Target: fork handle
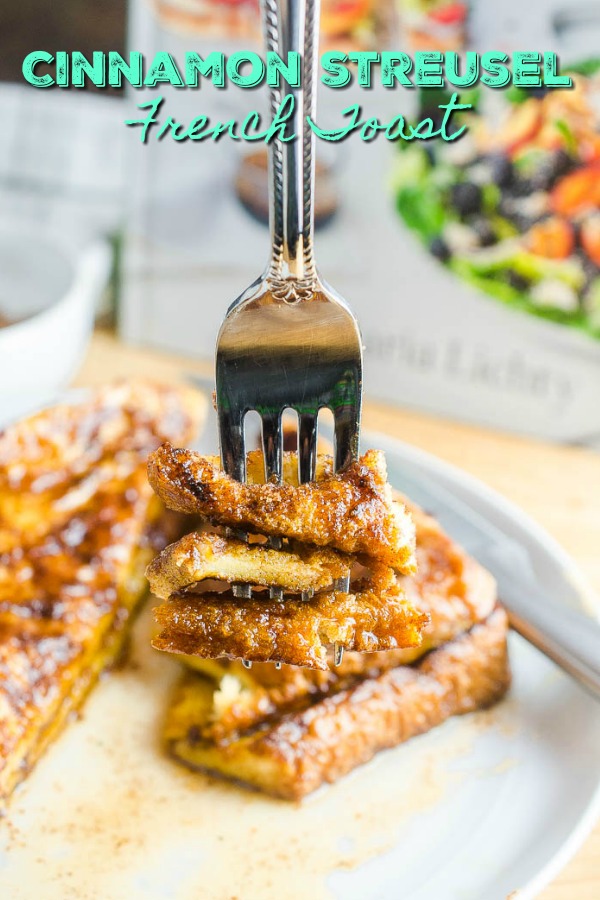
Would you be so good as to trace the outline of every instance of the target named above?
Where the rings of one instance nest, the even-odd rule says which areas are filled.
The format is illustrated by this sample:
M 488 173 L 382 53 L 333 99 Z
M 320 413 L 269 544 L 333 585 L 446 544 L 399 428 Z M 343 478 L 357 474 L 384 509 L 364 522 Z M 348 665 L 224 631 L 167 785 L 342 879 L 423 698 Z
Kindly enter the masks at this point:
M 517 597 L 511 597 L 505 604 L 508 612 L 511 626 L 526 639 L 583 685 L 600 701 L 600 627 L 595 620 L 574 610 L 564 608 L 545 602 L 545 597 L 531 599 L 522 594 Z
M 269 213 L 272 243 L 272 253 L 268 275 L 274 281 L 288 276 L 300 281 L 312 281 L 315 276 L 314 256 L 313 251 L 314 135 L 307 121 L 308 114 L 314 119 L 316 100 L 316 86 L 320 0 L 262 0 L 262 11 L 267 51 L 278 53 L 286 62 L 288 52 L 298 52 L 301 57 L 302 74 L 300 87 L 271 87 L 269 98 L 271 114 L 275 114 L 286 94 L 294 97 L 294 115 L 288 126 L 288 134 L 295 132 L 296 138 L 285 142 L 278 137 L 271 142 L 269 157 Z

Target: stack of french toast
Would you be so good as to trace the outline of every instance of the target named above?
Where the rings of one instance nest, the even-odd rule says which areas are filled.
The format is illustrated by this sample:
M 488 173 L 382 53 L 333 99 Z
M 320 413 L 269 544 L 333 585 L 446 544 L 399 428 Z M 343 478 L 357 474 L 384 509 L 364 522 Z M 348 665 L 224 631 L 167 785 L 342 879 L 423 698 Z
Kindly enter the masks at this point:
M 280 484 L 264 483 L 262 454 L 257 451 L 248 460 L 248 482 L 243 484 L 225 475 L 216 459 L 165 445 L 149 457 L 149 481 L 168 508 L 201 517 L 202 527 L 167 549 L 149 566 L 148 575 L 152 591 L 167 601 L 154 611 L 161 628 L 153 644 L 159 649 L 188 655 L 275 662 L 327 670 L 327 649 L 332 645 L 352 651 L 382 651 L 418 645 L 427 617 L 413 607 L 395 577 L 414 571 L 414 524 L 403 503 L 393 500 L 382 454 L 373 450 L 339 474 L 333 474 L 331 457 L 320 457 L 316 481 L 298 485 L 296 453 L 286 453 L 284 469 L 291 479 Z M 228 587 L 233 582 L 251 585 L 251 597 L 239 597 Z M 252 543 L 232 537 L 225 529 L 235 528 L 252 535 Z M 334 590 L 339 579 L 350 583 L 345 591 Z M 273 599 L 268 588 L 278 588 L 280 599 Z M 277 549 L 265 542 L 276 537 Z
M 326 782 L 332 782 L 377 753 L 441 723 L 450 716 L 487 707 L 502 697 L 510 682 L 506 641 L 508 620 L 497 602 L 494 578 L 452 542 L 433 519 L 391 490 L 382 453 L 372 450 L 340 474 L 334 473 L 330 456 L 318 455 L 316 482 L 298 485 L 296 453 L 284 454 L 284 484 L 264 483 L 262 453 L 248 453 L 246 485 L 232 480 L 221 469 L 218 459 L 165 445 L 149 456 L 149 481 L 167 508 L 190 515 L 191 532 L 157 556 L 147 571 L 152 590 L 164 602 L 154 611 L 159 628 L 152 644 L 159 649 L 180 655 L 186 668 L 167 716 L 165 738 L 170 754 L 188 766 L 215 773 L 286 799 L 299 799 Z M 236 583 L 252 586 L 251 592 L 235 592 Z M 268 589 L 278 588 L 277 600 Z M 340 663 L 339 647 L 346 651 Z

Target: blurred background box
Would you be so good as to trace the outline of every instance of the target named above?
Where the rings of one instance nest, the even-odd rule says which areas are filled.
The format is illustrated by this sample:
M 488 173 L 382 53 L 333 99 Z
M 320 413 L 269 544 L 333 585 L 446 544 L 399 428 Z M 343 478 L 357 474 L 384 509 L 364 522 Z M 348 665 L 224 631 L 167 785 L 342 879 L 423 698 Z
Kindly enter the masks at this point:
M 317 152 L 331 171 L 337 193 L 336 209 L 317 236 L 317 260 L 323 275 L 347 297 L 361 321 L 366 346 L 365 387 L 366 395 L 447 415 L 560 440 L 597 442 L 600 434 L 600 412 L 596 400 L 600 376 L 600 344 L 574 331 L 509 310 L 463 283 L 435 262 L 407 231 L 396 212 L 393 184 L 397 148 L 382 141 L 365 145 L 355 137 L 330 147 L 317 142 Z M 133 195 L 124 259 L 121 328 L 127 339 L 210 358 L 223 312 L 241 289 L 259 273 L 268 255 L 268 229 L 244 208 L 234 186 L 246 148 L 229 143 L 195 146 L 165 142 L 134 148 Z M 468 41 L 475 49 L 561 48 L 555 22 L 564 5 L 537 0 L 526 10 L 513 0 L 496 9 L 485 3 L 465 4 L 399 2 L 378 19 L 377 47 L 430 47 L 440 41 Z M 129 44 L 150 54 L 168 48 L 177 58 L 187 49 L 228 49 L 225 39 L 231 15 L 236 38 L 228 48 L 250 47 L 257 38 L 248 3 L 236 5 L 171 1 L 152 8 L 145 0 L 135 0 Z M 264 92 L 203 90 L 163 92 L 171 115 L 185 121 L 202 111 L 222 119 L 243 115 L 251 99 L 266 108 Z M 418 114 L 415 95 L 407 91 L 374 90 L 319 91 L 319 120 L 334 123 L 343 107 L 359 101 L 368 113 L 388 118 L 395 113 Z M 577 56 L 577 37 L 572 31 L 563 41 L 571 56 Z M 373 37 L 359 30 L 364 46 L 373 45 Z M 343 34 L 332 40 L 345 47 Z
M 183 52 L 261 48 L 256 1 L 136 0 L 111 0 L 102 10 L 85 0 L 52 10 L 35 35 L 36 15 L 25 0 L 22 13 L 28 28 L 19 32 L 16 7 L 8 10 L 0 75 L 20 84 L 0 84 L 0 222 L 34 223 L 39 230 L 67 234 L 81 251 L 98 237 L 108 237 L 117 253 L 119 333 L 128 341 L 211 359 L 218 327 L 226 307 L 265 264 L 270 249 L 259 163 L 246 161 L 257 145 L 140 142 L 138 130 L 125 128 L 123 120 L 140 116 L 136 104 L 152 96 L 151 92 L 39 91 L 22 84 L 19 64 L 34 45 L 83 50 L 104 49 Z M 398 149 L 380 140 L 364 145 L 356 136 L 336 146 L 317 142 L 324 221 L 317 235 L 317 259 L 324 276 L 348 298 L 359 317 L 365 338 L 365 394 L 452 417 L 566 441 L 599 442 L 600 343 L 584 333 L 512 310 L 463 282 L 429 255 L 396 212 Z M 406 50 L 464 42 L 475 49 L 556 49 L 565 61 L 588 56 L 599 46 L 598 4 L 532 0 L 526 7 L 514 0 L 496 6 L 479 0 L 469 4 L 414 0 L 358 0 L 325 6 L 323 45 L 345 49 L 398 48 Z M 216 90 L 203 86 L 199 91 L 162 88 L 166 113 L 187 122 L 200 112 L 219 119 L 237 118 L 251 107 L 267 110 L 264 91 Z M 411 91 L 358 90 L 320 90 L 319 121 L 326 127 L 338 123 L 342 108 L 357 101 L 368 114 L 388 118 L 401 111 L 410 119 L 418 115 L 418 97 Z M 125 42 L 125 16 L 129 16 L 129 34 Z

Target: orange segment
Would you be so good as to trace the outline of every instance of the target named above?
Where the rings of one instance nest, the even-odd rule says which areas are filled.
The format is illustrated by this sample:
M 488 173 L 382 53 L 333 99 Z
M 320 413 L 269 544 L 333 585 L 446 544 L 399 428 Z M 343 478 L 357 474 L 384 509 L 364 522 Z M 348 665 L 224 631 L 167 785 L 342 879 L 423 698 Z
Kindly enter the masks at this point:
M 600 164 L 579 169 L 561 179 L 554 189 L 551 195 L 551 207 L 559 215 L 570 217 L 586 207 L 598 207 L 600 203 Z
M 499 140 L 502 146 L 509 152 L 514 152 L 534 137 L 542 126 L 542 111 L 541 104 L 531 97 L 516 108 L 502 129 L 499 135 Z
M 551 217 L 533 226 L 526 237 L 527 248 L 534 254 L 552 259 L 563 259 L 569 256 L 573 250 L 574 244 L 573 228 L 567 221 L 558 217 Z
M 581 243 L 587 255 L 596 265 L 600 267 L 600 216 L 594 216 L 582 223 L 581 232 Z

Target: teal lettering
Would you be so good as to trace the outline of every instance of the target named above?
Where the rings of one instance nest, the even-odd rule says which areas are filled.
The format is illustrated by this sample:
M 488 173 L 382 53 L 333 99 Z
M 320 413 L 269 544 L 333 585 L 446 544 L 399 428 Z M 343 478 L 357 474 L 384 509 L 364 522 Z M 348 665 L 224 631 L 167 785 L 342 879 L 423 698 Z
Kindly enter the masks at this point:
M 286 129 L 287 124 L 294 114 L 295 104 L 294 96 L 288 93 L 281 102 L 271 124 L 265 134 L 265 142 L 268 144 L 277 137 L 280 141 L 286 143 L 296 138 L 296 133 L 287 134 Z
M 225 76 L 224 53 L 212 52 L 204 60 L 198 53 L 192 52 L 187 52 L 185 58 L 185 80 L 187 85 L 195 88 L 199 86 L 199 76 L 205 78 L 212 77 L 212 82 L 215 87 L 221 88 L 225 87 Z
M 272 87 L 279 87 L 282 79 L 291 87 L 299 87 L 301 82 L 301 60 L 299 52 L 288 52 L 288 58 L 286 64 L 278 54 L 270 52 L 267 55 L 267 84 Z
M 187 136 L 184 127 L 175 121 L 172 117 L 168 117 L 159 130 L 157 134 L 157 140 L 161 140 L 169 131 L 173 139 L 177 141 L 185 141 Z
M 151 101 L 148 101 L 138 104 L 138 109 L 149 109 L 149 114 L 145 119 L 131 120 L 125 120 L 125 125 L 132 126 L 138 125 L 142 126 L 141 137 L 141 142 L 144 143 L 147 141 L 148 131 L 153 124 L 157 124 L 158 120 L 156 115 L 162 103 L 164 98 L 160 96 Z
M 403 87 L 414 88 L 414 86 L 408 75 L 412 71 L 413 65 L 411 57 L 404 53 L 400 53 L 382 52 L 382 85 L 389 88 L 394 87 L 397 80 Z
M 513 53 L 513 84 L 517 86 L 530 87 L 537 86 L 541 86 L 542 82 L 540 72 L 540 63 L 541 57 L 540 53 L 536 52 L 525 51 Z
M 332 51 L 324 54 L 322 58 L 322 66 L 326 73 L 321 78 L 322 83 L 332 88 L 341 88 L 347 85 L 351 80 L 351 74 L 348 68 L 341 64 L 347 61 L 348 57 L 345 53 L 337 52 Z
M 369 118 L 362 126 L 360 134 L 361 134 L 361 140 L 368 142 L 374 139 L 377 135 L 378 131 L 383 130 L 386 126 L 382 126 L 377 118 Z
M 458 130 L 449 134 L 448 129 L 452 115 L 456 110 L 467 110 L 472 108 L 472 104 L 462 104 L 458 103 L 458 94 L 454 92 L 447 104 L 439 104 L 439 109 L 445 110 L 444 118 L 440 127 L 439 133 L 444 141 L 451 142 L 458 139 L 466 130 L 466 125 L 461 126 Z
M 509 58 L 507 54 L 493 51 L 482 55 L 481 64 L 482 73 L 480 78 L 481 83 L 491 88 L 502 88 L 508 85 L 511 80 L 511 74 L 509 68 L 506 64 Z
M 349 122 L 343 128 L 335 130 L 325 130 L 320 128 L 309 115 L 307 117 L 308 123 L 313 132 L 320 138 L 332 142 L 337 142 L 344 139 L 353 131 L 360 126 L 361 107 L 358 103 L 345 108 L 342 112 L 342 116 L 349 116 Z
M 440 131 L 434 129 L 434 124 L 432 118 L 425 118 L 416 126 L 410 126 L 410 139 L 428 140 L 429 139 L 440 134 Z
M 348 54 L 349 59 L 357 63 L 357 76 L 358 84 L 363 87 L 371 87 L 371 67 L 374 62 L 379 62 L 380 58 L 380 53 L 373 51 L 362 51 Z
M 256 111 L 251 111 L 246 117 L 242 125 L 241 134 L 243 140 L 249 142 L 264 140 L 266 136 L 267 132 L 265 131 L 252 134 L 248 133 L 248 129 L 251 127 L 257 130 L 261 123 L 261 119 L 259 113 Z
M 127 63 L 120 54 L 114 51 L 110 51 L 108 62 L 108 84 L 112 87 L 121 87 L 123 76 L 129 84 L 135 87 L 142 87 L 142 70 L 143 58 L 141 52 L 135 51 L 130 52 L 129 59 L 129 63 Z
M 93 62 L 91 63 L 80 51 L 74 51 L 71 56 L 71 85 L 75 87 L 84 87 L 86 77 L 97 87 L 102 87 L 106 85 L 105 64 L 105 54 L 100 51 L 94 51 L 92 56 Z
M 479 77 L 479 54 L 468 50 L 465 55 L 465 70 L 462 76 L 459 72 L 459 54 L 455 52 L 446 52 L 446 78 L 449 83 L 455 86 L 462 87 L 469 87 L 475 84 Z
M 254 87 L 258 85 L 263 81 L 265 73 L 265 63 L 259 55 L 251 51 L 242 51 L 234 53 L 230 56 L 227 62 L 227 74 L 231 81 L 238 86 L 244 88 Z M 244 75 L 240 72 L 240 68 L 248 63 L 251 66 L 250 72 Z
M 61 87 L 69 87 L 69 57 L 67 53 L 63 51 L 59 51 L 56 55 L 56 84 Z
M 420 51 L 415 53 L 415 78 L 417 86 L 432 87 L 444 87 L 444 78 L 442 72 L 442 56 L 441 52 L 435 51 Z
M 144 80 L 144 86 L 153 87 L 159 82 L 166 82 L 178 87 L 183 87 L 184 83 L 183 79 L 171 54 L 163 51 L 156 54 L 152 63 L 151 67 Z
M 392 119 L 387 127 L 385 134 L 386 139 L 390 141 L 395 141 L 399 139 L 406 140 L 411 140 L 410 136 L 406 135 L 404 131 L 405 120 L 401 114 Z
M 54 85 L 55 81 L 50 74 L 40 75 L 35 75 L 35 69 L 38 63 L 44 63 L 51 64 L 54 60 L 54 56 L 44 51 L 33 51 L 24 58 L 22 66 L 22 74 L 27 82 L 36 87 L 48 87 Z
M 236 124 L 235 120 L 231 120 L 226 123 L 219 122 L 212 130 L 212 140 L 216 142 L 225 134 L 227 134 L 231 140 L 240 140 L 240 138 L 236 132 Z
M 558 61 L 556 53 L 552 52 L 544 52 L 544 83 L 546 86 L 559 87 L 573 87 L 573 79 L 569 76 L 558 74 Z
M 196 117 L 191 121 L 186 133 L 186 137 L 193 141 L 200 141 L 208 136 L 208 132 L 204 131 L 209 121 L 207 116 L 201 115 Z

